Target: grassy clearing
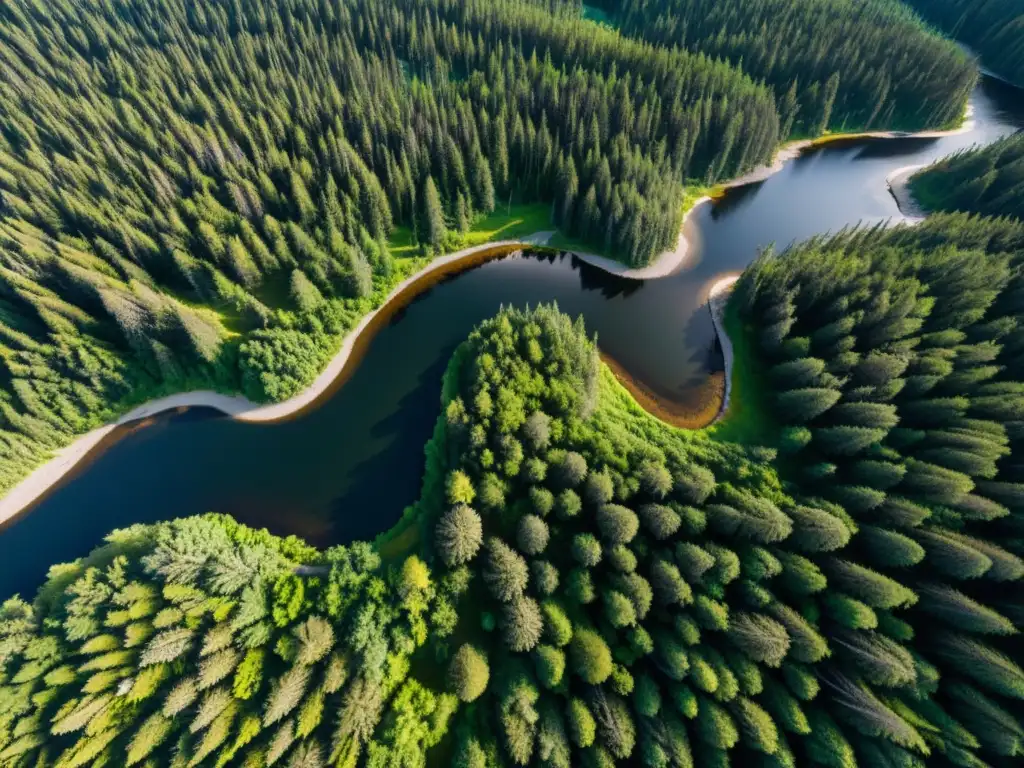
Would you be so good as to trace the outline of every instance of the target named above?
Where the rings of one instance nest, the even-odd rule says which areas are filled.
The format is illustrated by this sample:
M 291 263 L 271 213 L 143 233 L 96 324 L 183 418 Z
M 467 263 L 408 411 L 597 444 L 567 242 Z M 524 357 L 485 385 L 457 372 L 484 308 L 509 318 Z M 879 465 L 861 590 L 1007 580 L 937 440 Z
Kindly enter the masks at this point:
M 501 206 L 489 215 L 478 217 L 472 224 L 468 232 L 456 240 L 454 245 L 448 250 L 453 251 L 465 247 L 472 247 L 494 241 L 520 238 L 552 229 L 550 203 L 534 203 L 532 204 L 514 204 L 510 206 Z M 412 229 L 406 225 L 394 229 L 388 241 L 389 252 L 396 257 L 418 255 L 420 246 L 415 242 Z
M 684 214 L 688 213 L 696 204 L 701 199 L 707 197 L 714 199 L 718 199 L 724 195 L 726 189 L 722 184 L 709 185 L 698 182 L 692 182 L 685 185 L 682 209 Z
M 544 203 L 518 204 L 507 206 L 501 206 L 489 215 L 477 219 L 463 239 L 465 246 L 473 246 L 493 241 L 519 238 L 552 229 L 550 204 Z
M 394 229 L 388 240 L 388 248 L 390 253 L 395 256 L 408 255 L 412 255 L 417 251 L 418 247 L 414 241 L 412 229 L 406 226 L 399 226 Z

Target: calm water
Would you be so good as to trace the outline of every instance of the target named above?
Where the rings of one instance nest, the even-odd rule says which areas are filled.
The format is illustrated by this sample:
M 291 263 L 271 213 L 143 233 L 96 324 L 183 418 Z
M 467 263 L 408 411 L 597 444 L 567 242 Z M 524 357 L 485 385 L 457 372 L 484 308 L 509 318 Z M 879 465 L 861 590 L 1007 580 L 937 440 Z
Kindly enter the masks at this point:
M 715 366 L 710 318 L 702 302 L 716 276 L 744 268 L 767 244 L 783 246 L 814 234 L 901 217 L 884 181 L 895 168 L 925 163 L 976 143 L 987 143 L 1024 126 L 1024 93 L 987 78 L 973 97 L 974 127 L 969 133 L 938 139 L 861 140 L 807 152 L 766 181 L 735 189 L 719 204 L 703 206 L 691 219 L 692 258 L 687 270 L 664 279 L 640 282 L 613 278 L 569 257 L 526 255 L 487 264 L 444 282 L 418 298 L 379 333 L 349 381 L 320 407 L 289 422 L 265 425 L 238 423 L 203 408 L 159 418 L 141 428 L 124 430 L 92 463 L 0 533 L 0 596 L 35 590 L 49 564 L 83 556 L 112 528 L 216 510 L 280 534 L 296 533 L 321 546 L 372 537 L 392 525 L 418 494 L 425 446 L 438 413 L 441 374 L 454 348 L 478 322 L 494 314 L 502 304 L 524 305 L 555 301 L 571 315 L 582 313 L 602 348 L 651 389 L 673 400 L 684 400 Z

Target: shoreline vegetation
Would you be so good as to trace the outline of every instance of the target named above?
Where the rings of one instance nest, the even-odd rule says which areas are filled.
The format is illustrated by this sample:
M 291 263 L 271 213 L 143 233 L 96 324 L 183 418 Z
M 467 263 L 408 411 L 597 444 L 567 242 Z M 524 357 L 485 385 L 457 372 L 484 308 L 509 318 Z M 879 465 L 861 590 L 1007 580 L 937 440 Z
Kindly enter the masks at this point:
M 38 502 L 84 464 L 89 457 L 116 428 L 173 410 L 194 407 L 211 407 L 232 418 L 252 422 L 270 422 L 294 418 L 337 390 L 347 378 L 344 374 L 349 363 L 357 364 L 362 354 L 359 342 L 368 343 L 375 334 L 374 320 L 391 305 L 393 310 L 433 284 L 438 278 L 460 272 L 503 254 L 500 249 L 526 246 L 545 247 L 556 233 L 546 230 L 518 239 L 480 243 L 437 258 L 396 286 L 379 307 L 366 314 L 357 325 L 342 338 L 340 347 L 314 381 L 304 391 L 279 403 L 257 404 L 242 395 L 229 395 L 209 390 L 182 392 L 137 405 L 115 421 L 89 431 L 57 451 L 0 498 L 0 527 L 6 524 Z M 872 138 L 936 137 L 966 132 L 973 128 L 972 107 L 968 105 L 960 128 L 911 134 L 891 131 L 832 134 L 817 138 L 787 142 L 778 149 L 771 162 L 729 181 L 717 184 L 692 202 L 684 212 L 676 248 L 661 254 L 651 265 L 636 269 L 606 256 L 566 249 L 568 253 L 609 273 L 633 279 L 657 279 L 671 275 L 684 266 L 689 249 L 686 228 L 691 216 L 703 205 L 716 201 L 729 189 L 769 178 L 807 149 L 838 141 Z M 701 391 L 692 410 L 662 403 L 658 396 L 606 358 L 619 380 L 646 409 L 671 425 L 694 430 L 709 426 L 725 415 L 730 387 L 729 374 L 709 378 L 708 391 Z M 718 317 L 715 328 L 724 350 L 728 338 Z M 486 252 L 488 258 L 475 262 L 471 259 Z M 711 288 L 713 294 L 722 281 Z
M 194 765 L 370 766 L 511 765 L 674 768 L 737 765 L 911 766 L 951 757 L 965 765 L 1010 765 L 1022 748 L 1016 716 L 1024 696 L 1024 674 L 1015 655 L 1024 564 L 1020 532 L 1019 434 L 1005 425 L 1024 409 L 1024 388 L 1012 377 L 1021 344 L 1017 275 L 1024 230 L 1020 222 L 961 216 L 934 216 L 918 227 L 860 229 L 795 245 L 784 258 L 760 257 L 739 278 L 724 319 L 737 341 L 744 418 L 770 428 L 764 440 L 737 435 L 735 418 L 703 433 L 674 429 L 642 410 L 603 364 L 584 324 L 545 304 L 529 310 L 508 307 L 478 325 L 449 358 L 418 501 L 385 539 L 320 549 L 210 514 L 114 531 L 88 557 L 54 567 L 32 603 L 13 597 L 0 610 L 4 751 L 17 765 L 83 766 L 94 760 L 152 767 L 169 755 Z M 763 398 L 746 397 L 755 381 Z
M 148 400 L 184 391 L 214 391 L 262 402 L 286 401 L 314 381 L 335 354 L 343 336 L 423 261 L 394 256 L 439 253 L 478 243 L 503 227 L 505 238 L 550 227 L 565 233 L 549 244 L 596 262 L 598 255 L 615 256 L 643 271 L 613 270 L 650 278 L 687 258 L 679 231 L 693 178 L 711 186 L 770 160 L 783 139 L 866 125 L 912 130 L 951 123 L 961 112 L 978 74 L 966 55 L 903 13 L 863 14 L 843 0 L 852 31 L 810 80 L 802 63 L 758 60 L 747 43 L 716 56 L 718 32 L 705 29 L 698 40 L 645 40 L 576 19 L 575 6 L 357 0 L 340 17 L 307 0 L 287 12 L 264 0 L 228 11 L 214 3 L 193 14 L 162 0 L 151 15 L 126 18 L 97 7 L 84 22 L 58 5 L 43 10 L 17 0 L 0 27 L 12 65 L 21 87 L 0 95 L 7 113 L 25 118 L 0 138 L 0 266 L 11 293 L 0 302 L 8 336 L 0 396 L 8 405 L 0 429 L 0 488 L 7 493 L 68 442 Z M 771 34 L 755 23 L 756 38 L 788 39 L 785 31 L 822 26 L 816 9 L 795 3 L 781 19 L 765 5 Z M 108 43 L 96 47 L 62 33 L 82 22 Z M 516 228 L 497 211 L 506 199 L 524 208 Z M 645 267 L 667 249 L 674 256 L 654 270 Z M 338 69 L 346 78 L 310 77 Z M 735 33 L 746 40 L 746 21 L 739 20 Z

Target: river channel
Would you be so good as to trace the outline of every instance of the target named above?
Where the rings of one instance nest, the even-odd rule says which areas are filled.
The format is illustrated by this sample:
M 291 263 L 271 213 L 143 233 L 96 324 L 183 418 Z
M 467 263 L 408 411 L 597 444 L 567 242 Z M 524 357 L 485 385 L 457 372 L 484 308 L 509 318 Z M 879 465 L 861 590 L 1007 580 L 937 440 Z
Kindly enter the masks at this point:
M 904 166 L 924 164 L 974 144 L 985 144 L 1024 127 L 1024 92 L 985 76 L 972 97 L 970 130 L 938 138 L 860 139 L 831 143 L 804 152 L 766 180 L 731 189 L 719 202 L 702 205 L 686 223 L 691 250 L 683 269 L 667 277 L 642 282 L 613 277 L 568 255 L 527 252 L 491 262 L 446 279 L 412 301 L 381 328 L 344 382 L 314 408 L 284 422 L 260 424 L 238 422 L 205 408 L 172 413 L 116 430 L 96 455 L 0 532 L 0 596 L 33 592 L 50 564 L 83 556 L 113 528 L 216 510 L 279 534 L 296 534 L 319 546 L 371 538 L 392 525 L 419 493 L 424 447 L 438 414 L 441 375 L 453 350 L 476 324 L 503 306 L 556 301 L 570 315 L 582 314 L 603 351 L 650 393 L 670 404 L 687 404 L 721 365 L 705 303 L 709 286 L 721 275 L 742 270 L 762 249 L 774 243 L 777 249 L 810 236 L 860 224 L 903 219 L 886 185 L 887 176 Z

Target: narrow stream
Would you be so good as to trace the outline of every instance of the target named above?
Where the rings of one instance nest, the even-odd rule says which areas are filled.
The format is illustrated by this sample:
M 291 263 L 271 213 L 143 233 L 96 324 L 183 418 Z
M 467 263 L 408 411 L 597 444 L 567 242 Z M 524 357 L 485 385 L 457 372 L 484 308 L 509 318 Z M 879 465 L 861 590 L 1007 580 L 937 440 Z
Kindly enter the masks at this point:
M 973 126 L 966 133 L 934 139 L 866 139 L 830 144 L 801 155 L 768 180 L 733 189 L 719 203 L 703 206 L 690 218 L 691 259 L 681 272 L 659 280 L 635 281 L 612 277 L 571 257 L 526 253 L 477 267 L 441 283 L 413 301 L 378 333 L 351 378 L 320 406 L 292 420 L 274 424 L 249 424 L 228 419 L 207 408 L 163 415 L 140 426 L 120 428 L 95 458 L 0 532 L 0 595 L 32 592 L 51 564 L 83 556 L 112 528 L 217 510 L 280 534 L 296 534 L 319 546 L 371 538 L 392 525 L 418 494 L 425 446 L 438 413 L 441 375 L 454 348 L 478 322 L 494 314 L 502 304 L 528 305 L 553 301 L 570 314 L 583 314 L 589 331 L 597 333 L 600 347 L 649 390 L 669 402 L 687 402 L 720 364 L 715 355 L 709 314 L 701 309 L 709 287 L 721 274 L 741 270 L 769 243 L 781 247 L 806 237 L 861 223 L 902 219 L 884 180 L 897 168 L 924 163 L 975 144 L 984 144 L 1024 127 L 1024 93 L 986 76 L 972 98 Z

